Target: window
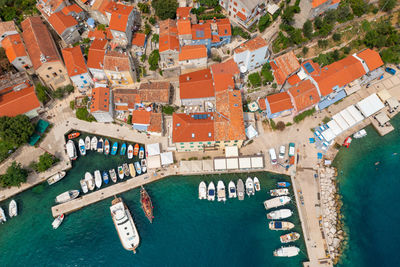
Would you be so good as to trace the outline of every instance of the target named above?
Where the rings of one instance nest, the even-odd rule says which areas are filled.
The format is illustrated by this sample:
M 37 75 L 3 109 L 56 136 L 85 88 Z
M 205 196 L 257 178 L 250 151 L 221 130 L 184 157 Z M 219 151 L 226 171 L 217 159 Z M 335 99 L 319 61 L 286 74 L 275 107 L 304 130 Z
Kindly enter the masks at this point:
M 45 76 L 48 78 L 50 78 L 50 76 L 48 75 Z
M 23 61 L 20 63 L 23 65 L 25 65 L 25 62 Z
M 62 73 L 62 71 L 63 70 L 59 69 L 59 73 Z
M 237 6 L 237 2 L 233 2 L 234 5 Z
M 236 8 L 233 8 L 233 11 L 236 12 L 237 11 Z
M 193 142 L 190 142 L 190 144 L 193 144 Z
M 53 77 L 57 77 L 59 75 L 55 72 L 53 72 Z
M 51 70 L 52 68 L 53 67 L 48 67 L 48 70 Z

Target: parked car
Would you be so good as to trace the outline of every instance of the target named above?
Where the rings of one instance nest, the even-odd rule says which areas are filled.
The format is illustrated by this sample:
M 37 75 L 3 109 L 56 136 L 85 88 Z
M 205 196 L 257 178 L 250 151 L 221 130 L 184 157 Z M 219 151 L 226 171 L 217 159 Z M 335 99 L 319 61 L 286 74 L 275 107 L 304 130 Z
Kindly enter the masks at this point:
M 388 67 L 384 69 L 386 70 L 385 71 L 391 74 L 391 75 L 395 75 L 396 73 L 396 71 L 392 68 Z
M 286 150 L 284 145 L 282 145 L 281 147 L 280 145 L 279 152 L 279 157 L 280 159 L 284 159 L 285 154 L 285 150 Z
M 295 145 L 294 143 L 290 143 L 289 145 L 289 149 L 288 153 L 289 157 L 291 157 L 295 155 Z
M 274 148 L 271 148 L 269 151 L 271 162 L 272 166 L 273 165 L 277 164 L 277 158 L 276 153 Z
M 396 67 L 399 71 L 400 69 L 400 65 L 396 65 Z

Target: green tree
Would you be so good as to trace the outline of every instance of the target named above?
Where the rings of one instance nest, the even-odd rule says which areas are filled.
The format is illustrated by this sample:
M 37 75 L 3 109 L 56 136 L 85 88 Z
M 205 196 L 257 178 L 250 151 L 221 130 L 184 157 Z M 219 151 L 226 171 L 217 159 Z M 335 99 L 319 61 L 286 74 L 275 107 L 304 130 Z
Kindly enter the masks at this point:
M 149 56 L 148 63 L 149 61 L 150 66 L 149 70 L 155 70 L 159 67 L 158 64 L 160 58 L 159 51 L 160 50 L 153 50 Z
M 348 3 L 344 1 L 341 1 L 336 11 L 337 17 L 337 21 L 341 23 L 352 20 L 354 17 L 354 16 L 350 7 Z
M 332 37 L 332 38 L 335 42 L 339 42 L 341 39 L 341 34 L 339 33 L 334 33 Z
M 303 33 L 306 38 L 311 39 L 312 39 L 313 28 L 312 23 L 310 20 L 307 20 L 303 25 Z
M 326 40 L 318 40 L 318 47 L 322 48 L 326 48 L 328 45 L 328 41 Z
M 354 14 L 355 15 L 359 17 L 366 13 L 368 10 L 368 4 L 363 0 L 349 0 L 351 8 Z
M 248 78 L 253 87 L 257 87 L 261 86 L 261 78 L 258 72 L 254 72 L 256 73 L 253 73 L 249 75 L 248 74 Z
M 18 115 L 14 117 L 10 117 L 4 116 L 0 117 L 0 138 L 6 142 L 17 146 L 21 145 L 27 142 L 34 131 L 34 126 L 26 115 Z
M 302 52 L 304 56 L 307 55 L 307 54 L 309 50 L 309 48 L 305 46 L 302 48 Z
M 147 22 L 145 25 L 145 30 L 144 31 L 145 35 L 147 35 L 151 33 L 151 27 Z
M 200 5 L 209 7 L 210 8 L 214 8 L 218 6 L 219 4 L 218 0 L 199 0 Z
M 37 96 L 39 101 L 45 104 L 50 98 L 49 95 L 50 90 L 49 88 L 45 86 L 40 83 L 37 83 L 35 87 L 36 93 Z
M 271 24 L 271 20 L 269 15 L 267 14 L 263 16 L 262 16 L 259 21 L 258 26 L 259 31 L 262 32 Z
M 148 4 L 146 3 L 138 3 L 138 6 L 139 8 L 142 13 L 146 13 L 146 14 L 150 13 L 150 8 Z
M 152 2 L 152 6 L 154 9 L 157 16 L 162 20 L 168 19 L 169 18 L 174 19 L 176 16 L 176 10 L 178 6 L 178 4 L 176 0 L 153 0 Z
M 151 23 L 153 25 L 157 24 L 156 23 L 156 21 L 155 16 L 154 18 L 153 16 L 149 18 L 149 23 Z
M 151 41 L 155 43 L 158 43 L 159 41 L 159 35 L 157 34 L 153 34 L 152 37 Z
M 90 114 L 86 108 L 83 107 L 81 108 L 76 109 L 76 117 L 81 120 L 88 121 L 90 122 L 95 121 L 95 118 Z
M 97 30 L 105 31 L 107 26 L 104 24 L 101 24 L 97 25 Z
M 17 186 L 19 187 L 22 183 L 26 182 L 28 174 L 26 170 L 22 168 L 20 164 L 14 161 L 7 169 L 5 174 L 0 176 L 0 186 L 4 187 Z
M 35 171 L 39 172 L 43 172 L 50 168 L 54 164 L 59 161 L 59 159 L 46 152 L 47 153 L 45 153 L 39 157 L 39 160 L 36 164 L 34 161 L 31 165 L 31 166 Z
M 397 0 L 379 0 L 379 6 L 382 10 L 388 12 L 386 11 L 391 11 L 396 5 Z

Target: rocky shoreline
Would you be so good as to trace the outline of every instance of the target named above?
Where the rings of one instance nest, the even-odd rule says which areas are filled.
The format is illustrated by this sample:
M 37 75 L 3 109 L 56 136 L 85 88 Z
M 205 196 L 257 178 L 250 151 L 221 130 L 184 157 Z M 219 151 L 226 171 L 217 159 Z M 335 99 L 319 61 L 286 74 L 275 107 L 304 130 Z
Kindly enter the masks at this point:
M 319 169 L 320 185 L 320 192 L 321 194 L 320 198 L 322 218 L 322 227 L 328 247 L 328 253 L 334 264 L 337 264 L 347 243 L 347 235 L 343 228 L 344 226 L 342 220 L 344 216 L 340 213 L 342 205 L 341 196 L 337 193 L 338 191 L 336 178 L 337 174 L 336 169 L 329 167 L 324 167 Z

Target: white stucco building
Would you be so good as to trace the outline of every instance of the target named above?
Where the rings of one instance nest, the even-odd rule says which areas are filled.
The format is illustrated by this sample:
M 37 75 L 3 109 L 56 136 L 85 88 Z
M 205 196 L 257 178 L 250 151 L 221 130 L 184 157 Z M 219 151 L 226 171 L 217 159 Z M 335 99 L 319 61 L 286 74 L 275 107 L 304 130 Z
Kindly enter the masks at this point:
M 269 55 L 268 44 L 264 39 L 260 37 L 255 38 L 250 40 L 241 45 L 234 50 L 234 60 L 237 64 L 241 72 L 250 71 L 258 67 L 260 67 L 268 61 Z

